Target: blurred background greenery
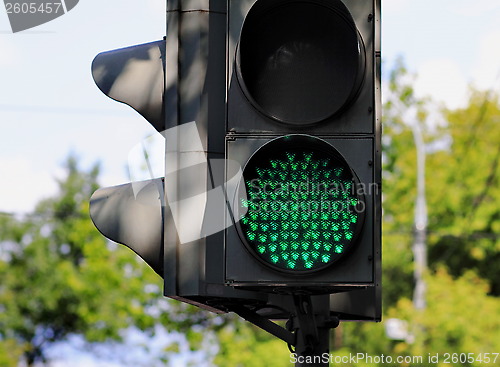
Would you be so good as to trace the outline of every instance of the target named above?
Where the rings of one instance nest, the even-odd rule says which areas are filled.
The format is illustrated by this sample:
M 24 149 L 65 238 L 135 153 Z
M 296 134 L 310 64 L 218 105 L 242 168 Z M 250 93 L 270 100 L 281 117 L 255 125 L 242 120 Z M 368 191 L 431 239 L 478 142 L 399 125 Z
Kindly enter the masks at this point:
M 417 98 L 412 87 L 415 78 L 400 61 L 391 72 L 383 109 L 383 323 L 344 323 L 331 332 L 331 354 L 337 356 L 361 353 L 373 355 L 418 356 L 451 353 L 473 353 L 477 360 L 452 365 L 475 366 L 494 365 L 493 361 L 479 360 L 486 353 L 500 353 L 500 164 L 500 105 L 494 92 L 470 89 L 468 106 L 457 109 L 440 108 L 433 100 Z M 57 359 L 51 351 L 62 343 L 70 343 L 76 335 L 83 341 L 80 348 L 91 355 L 100 347 L 125 345 L 119 357 L 119 365 L 178 366 L 180 354 L 185 365 L 228 366 L 290 366 L 290 355 L 286 344 L 232 315 L 215 315 L 162 297 L 162 280 L 128 249 L 109 242 L 96 231 L 89 218 L 87 201 L 98 186 L 99 166 L 82 170 L 76 157 L 69 156 L 65 164 L 66 177 L 59 182 L 59 193 L 54 197 L 41 201 L 32 213 L 21 217 L 5 213 L 0 214 L 0 366 L 57 366 Z M 426 158 L 426 191 L 429 221 L 427 235 L 428 258 L 426 309 L 416 310 L 412 302 L 414 285 L 413 274 L 414 205 L 416 194 L 416 150 L 411 130 L 418 123 L 424 134 Z M 126 341 L 128 333 L 141 334 L 147 340 L 133 347 L 147 351 L 140 363 L 130 359 Z M 386 331 L 387 319 L 401 319 L 407 327 L 406 335 L 396 340 L 388 338 Z M 169 333 L 160 342 L 160 352 L 148 354 L 149 340 L 158 339 L 160 326 Z M 385 365 L 422 366 L 415 363 Z M 191 353 L 201 353 L 201 357 L 190 358 Z

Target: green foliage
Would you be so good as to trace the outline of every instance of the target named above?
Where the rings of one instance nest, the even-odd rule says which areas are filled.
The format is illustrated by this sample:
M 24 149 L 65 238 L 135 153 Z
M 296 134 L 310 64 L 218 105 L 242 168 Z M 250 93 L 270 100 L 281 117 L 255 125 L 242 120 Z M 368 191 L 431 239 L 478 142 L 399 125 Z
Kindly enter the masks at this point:
M 249 367 L 272 366 L 280 367 L 291 366 L 290 359 L 290 353 L 285 342 L 273 337 L 256 327 L 241 320 L 234 319 L 233 322 L 222 328 L 217 334 L 220 349 L 214 361 L 215 365 L 219 367 Z
M 17 340 L 8 339 L 6 340 L 0 340 L 0 367 L 18 367 L 18 362 L 21 358 L 24 352 L 24 346 L 17 343 Z
M 414 203 L 416 195 L 416 153 L 413 134 L 406 120 L 410 117 L 414 119 L 413 123 L 423 124 L 426 113 L 426 101 L 417 99 L 411 87 L 414 78 L 408 72 L 400 61 L 397 67 L 392 72 L 390 76 L 388 97 L 383 109 L 383 185 L 383 279 L 383 302 L 385 308 L 391 306 L 402 296 L 410 298 L 413 290 L 413 256 L 411 248 L 413 241 Z
M 365 353 L 371 356 L 389 356 L 393 358 L 392 363 L 377 364 L 387 366 L 447 366 L 451 365 L 472 366 L 494 366 L 492 355 L 489 363 L 479 359 L 489 353 L 496 353 L 500 348 L 500 304 L 499 299 L 489 294 L 489 285 L 471 271 L 458 278 L 453 278 L 443 266 L 434 273 L 427 276 L 428 289 L 427 298 L 427 306 L 425 310 L 415 310 L 410 299 L 402 297 L 393 307 L 386 310 L 385 318 L 395 318 L 407 321 L 409 337 L 406 341 L 389 340 L 385 335 L 383 324 L 342 324 L 342 342 L 332 354 L 340 356 Z M 462 363 L 443 363 L 447 355 L 469 356 L 469 352 L 479 360 Z M 400 356 L 424 357 L 424 364 L 417 360 L 412 363 L 397 363 L 396 358 Z M 430 354 L 434 357 L 437 353 L 440 357 L 438 364 L 428 360 Z M 347 364 L 353 366 L 373 366 L 375 363 L 361 363 Z
M 451 138 L 452 143 L 450 148 L 429 156 L 428 165 L 429 178 L 428 187 L 434 182 L 440 182 L 439 187 L 429 191 L 428 199 L 431 213 L 429 245 L 431 250 L 430 259 L 433 265 L 446 265 L 454 276 L 459 276 L 471 269 L 489 281 L 493 295 L 500 296 L 500 280 L 498 276 L 500 269 L 500 132 L 497 125 L 500 121 L 500 106 L 498 102 L 498 96 L 491 93 L 472 91 L 469 106 L 453 111 L 444 111 L 449 125 L 442 130 Z
M 71 157 L 66 162 L 67 177 L 59 182 L 59 193 L 57 197 L 40 202 L 34 213 L 20 222 L 4 216 L 0 223 L 5 229 L 2 233 L 3 256 L 0 260 L 0 309 L 0 340 L 17 341 L 19 345 L 24 346 L 24 357 L 28 365 L 45 360 L 46 351 L 51 344 L 64 339 L 71 334 L 82 334 L 89 342 L 101 342 L 108 339 L 120 339 L 120 331 L 132 325 L 145 329 L 152 327 L 156 321 L 145 310 L 160 293 L 151 294 L 143 291 L 148 283 L 157 285 L 156 289 L 160 289 L 160 284 L 150 269 L 141 264 L 123 248 L 110 249 L 105 240 L 94 228 L 88 216 L 88 199 L 97 186 L 96 182 L 98 171 L 97 166 L 87 173 L 78 171 L 76 159 Z
M 389 310 L 388 315 L 406 320 L 415 327 L 411 330 L 416 341 L 410 344 L 402 342 L 394 343 L 392 350 L 399 355 L 433 355 L 440 354 L 442 363 L 446 353 L 458 355 L 472 353 L 476 356 L 500 350 L 500 303 L 498 298 L 488 295 L 490 286 L 471 271 L 458 278 L 451 277 L 444 268 L 440 268 L 432 275 L 427 278 L 428 284 L 428 307 L 423 311 L 415 310 L 411 302 L 407 299 L 401 299 L 395 308 Z M 489 363 L 473 361 L 460 364 L 463 366 L 497 365 L 493 362 Z M 440 364 L 432 363 L 427 363 L 432 366 Z

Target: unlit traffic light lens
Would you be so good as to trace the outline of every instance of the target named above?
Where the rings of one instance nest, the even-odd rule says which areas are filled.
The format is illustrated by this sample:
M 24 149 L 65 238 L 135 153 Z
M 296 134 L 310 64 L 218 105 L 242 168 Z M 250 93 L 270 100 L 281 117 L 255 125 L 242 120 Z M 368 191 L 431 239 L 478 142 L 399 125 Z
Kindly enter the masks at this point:
M 247 212 L 240 222 L 240 228 L 250 251 L 266 264 L 281 270 L 297 272 L 315 271 L 330 265 L 341 257 L 352 247 L 359 229 L 363 221 L 363 199 L 357 194 L 356 179 L 347 164 L 333 147 L 319 139 L 298 135 L 275 139 L 263 147 L 252 157 L 244 172 L 247 197 L 242 199 L 240 204 Z
M 299 1 L 266 0 L 256 2 L 246 17 L 241 33 L 236 60 L 239 81 L 243 91 L 251 103 L 264 114 L 278 121 L 293 125 L 305 125 L 320 122 L 341 111 L 355 99 L 364 78 L 365 62 L 365 52 L 363 44 L 351 15 L 340 0 L 321 0 Z

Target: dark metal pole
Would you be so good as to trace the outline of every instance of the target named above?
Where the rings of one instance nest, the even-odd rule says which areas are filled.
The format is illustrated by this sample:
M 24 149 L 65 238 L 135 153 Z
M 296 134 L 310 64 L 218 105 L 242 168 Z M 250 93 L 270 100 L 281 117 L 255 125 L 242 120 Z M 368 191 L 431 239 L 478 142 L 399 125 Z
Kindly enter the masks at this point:
M 338 318 L 330 319 L 329 300 L 329 295 L 311 298 L 310 296 L 294 296 L 294 300 L 295 312 L 293 320 L 296 334 L 295 356 L 295 367 L 303 367 L 325 367 L 329 366 L 329 329 L 338 326 Z

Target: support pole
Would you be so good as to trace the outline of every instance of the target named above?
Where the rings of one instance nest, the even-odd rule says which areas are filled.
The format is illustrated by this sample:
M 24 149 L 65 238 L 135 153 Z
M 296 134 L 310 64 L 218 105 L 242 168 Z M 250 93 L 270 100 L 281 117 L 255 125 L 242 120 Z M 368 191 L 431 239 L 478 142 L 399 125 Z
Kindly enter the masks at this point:
M 426 306 L 426 285 L 424 277 L 427 267 L 427 258 L 426 237 L 428 218 L 425 191 L 425 161 L 426 157 L 425 148 L 420 122 L 416 121 L 412 126 L 413 134 L 417 155 L 417 196 L 415 206 L 415 230 L 413 250 L 415 265 L 414 275 L 415 281 L 415 285 L 413 301 L 416 310 L 423 310 Z
M 295 353 L 296 367 L 329 367 L 329 330 L 338 326 L 339 322 L 338 318 L 331 318 L 329 307 L 329 296 L 315 297 L 314 302 L 312 301 L 311 296 L 294 296 L 294 302 L 295 312 L 293 320 L 293 324 L 295 328 L 296 338 Z

